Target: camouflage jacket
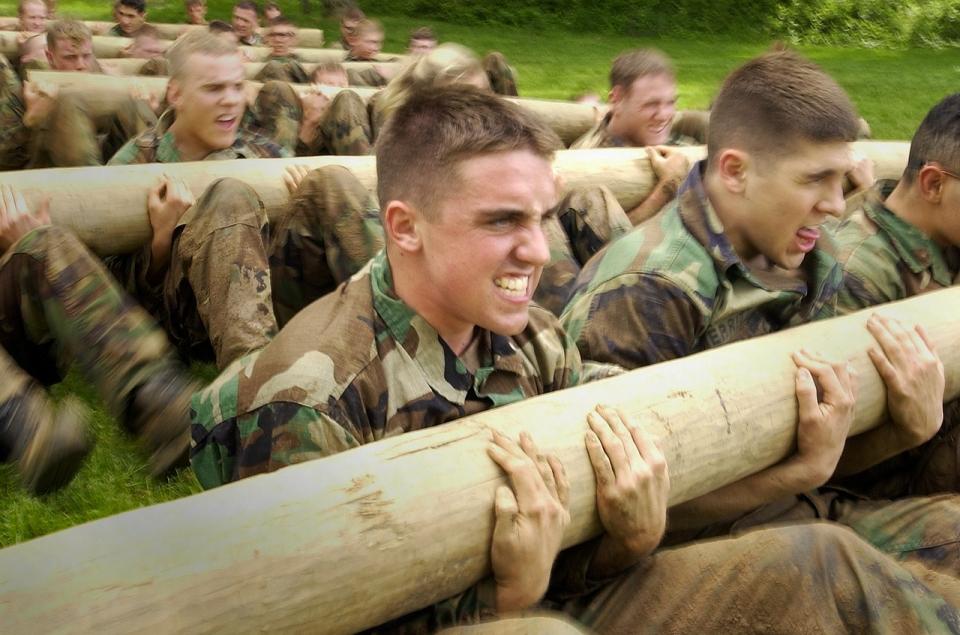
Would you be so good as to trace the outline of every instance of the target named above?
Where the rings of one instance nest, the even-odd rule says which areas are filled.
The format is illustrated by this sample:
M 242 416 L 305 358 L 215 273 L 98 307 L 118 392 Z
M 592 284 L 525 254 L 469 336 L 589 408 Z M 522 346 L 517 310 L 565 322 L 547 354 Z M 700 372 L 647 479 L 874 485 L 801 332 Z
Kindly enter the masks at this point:
M 12 170 L 23 169 L 29 163 L 31 156 L 30 144 L 31 132 L 23 123 L 25 108 L 21 82 L 16 72 L 5 57 L 0 56 L 0 170 Z
M 664 211 L 604 248 L 582 269 L 572 296 L 560 320 L 576 343 L 583 359 L 634 368 L 683 356 L 720 345 L 772 332 L 787 326 L 831 315 L 842 276 L 830 236 L 824 235 L 796 273 L 775 267 L 757 268 L 742 261 L 731 246 L 703 188 L 700 161 L 689 174 L 676 199 Z
M 254 46 L 258 47 L 263 45 L 263 39 L 261 33 L 255 32 L 246 38 L 238 38 L 238 44 L 242 46 Z
M 612 136 L 608 131 L 607 127 L 612 115 L 608 112 L 605 116 L 590 129 L 570 145 L 568 149 L 583 149 L 617 147 L 630 147 L 631 144 L 622 139 Z M 673 132 L 664 145 L 677 146 L 696 145 L 696 140 Z
M 520 334 L 509 338 L 481 330 L 474 342 L 479 368 L 473 373 L 461 357 L 456 356 L 430 325 L 394 294 L 388 260 L 382 250 L 368 265 L 337 290 L 302 310 L 267 347 L 234 362 L 208 387 L 194 396 L 192 467 L 205 489 L 302 461 L 316 459 L 397 434 L 443 424 L 457 418 L 579 383 L 589 371 L 592 379 L 620 371 L 606 367 L 584 372 L 577 351 L 552 315 L 536 306 L 531 308 L 529 326 Z M 489 578 L 460 595 L 383 627 L 388 632 L 429 633 L 444 625 L 475 621 L 494 612 L 495 585 Z M 555 565 L 554 579 L 559 586 L 558 597 L 586 591 L 596 582 L 587 580 L 587 571 L 598 540 L 567 550 Z
M 107 165 L 118 165 L 152 163 L 173 163 L 182 161 L 173 136 L 169 129 L 174 120 L 175 115 L 172 109 L 168 109 L 160 117 L 156 125 L 143 131 L 140 135 L 124 144 L 109 161 Z M 245 129 L 241 126 L 234 144 L 229 148 L 213 152 L 205 157 L 205 160 L 222 160 L 246 158 L 276 158 L 293 156 L 289 151 L 267 138 Z
M 266 58 L 264 70 L 256 76 L 258 81 L 265 81 L 268 79 L 277 79 L 294 83 L 303 84 L 310 83 L 310 77 L 299 58 L 295 53 L 287 56 L 275 56 L 271 55 Z M 267 65 L 276 65 L 277 70 L 271 73 L 267 69 Z
M 951 286 L 960 269 L 960 250 L 954 247 L 943 248 L 917 228 L 899 217 L 883 204 L 896 185 L 896 181 L 880 181 L 869 194 L 863 206 L 844 222 L 837 231 L 836 235 L 843 272 L 843 285 L 838 296 L 837 311 L 844 314 L 880 304 Z

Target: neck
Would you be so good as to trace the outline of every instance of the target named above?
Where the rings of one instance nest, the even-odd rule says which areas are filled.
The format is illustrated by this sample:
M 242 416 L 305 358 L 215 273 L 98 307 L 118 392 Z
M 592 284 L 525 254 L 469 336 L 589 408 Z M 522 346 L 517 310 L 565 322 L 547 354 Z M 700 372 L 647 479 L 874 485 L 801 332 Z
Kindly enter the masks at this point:
M 465 351 L 473 337 L 475 325 L 462 323 L 455 319 L 451 320 L 443 308 L 437 306 L 429 294 L 421 292 L 429 285 L 418 279 L 417 272 L 422 270 L 422 265 L 416 261 L 416 255 L 395 251 L 388 246 L 387 252 L 392 274 L 394 293 L 408 306 L 436 330 L 438 334 L 458 357 Z
M 724 228 L 724 234 L 741 260 L 746 262 L 758 255 L 757 250 L 752 247 L 746 236 L 745 227 L 748 220 L 742 217 L 736 195 L 728 191 L 721 183 L 718 176 L 708 168 L 703 178 L 704 187 L 709 201 Z
M 902 179 L 885 201 L 886 207 L 898 217 L 917 228 L 922 232 L 939 243 L 945 244 L 936 225 L 937 209 L 931 207 L 917 192 L 917 184 L 907 185 Z
M 187 134 L 178 126 L 181 120 L 175 119 L 169 130 L 173 136 L 175 145 L 182 161 L 197 161 L 205 159 L 211 152 L 212 150 L 197 140 L 191 135 Z

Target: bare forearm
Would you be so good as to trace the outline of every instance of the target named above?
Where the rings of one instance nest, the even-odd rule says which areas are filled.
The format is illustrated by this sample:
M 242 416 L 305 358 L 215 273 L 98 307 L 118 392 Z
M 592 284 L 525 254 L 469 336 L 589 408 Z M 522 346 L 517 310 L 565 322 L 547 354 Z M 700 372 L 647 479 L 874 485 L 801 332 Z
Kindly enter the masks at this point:
M 650 540 L 649 544 L 630 548 L 608 535 L 604 535 L 590 563 L 587 576 L 592 579 L 604 579 L 615 575 L 635 564 L 643 558 L 653 552 L 660 541 L 660 537 Z
M 836 470 L 835 476 L 842 477 L 859 473 L 885 460 L 910 449 L 915 446 L 903 441 L 896 433 L 891 424 L 887 423 L 864 433 L 848 439 L 845 446 Z
M 825 479 L 813 478 L 806 469 L 788 460 L 670 509 L 669 514 L 670 529 L 681 530 L 699 529 L 713 523 L 733 520 L 761 506 L 789 496 L 794 495 L 821 485 Z
M 646 220 L 654 216 L 662 209 L 673 200 L 678 189 L 676 184 L 671 181 L 666 181 L 659 183 L 643 202 L 628 212 L 627 215 L 633 225 L 637 225 Z

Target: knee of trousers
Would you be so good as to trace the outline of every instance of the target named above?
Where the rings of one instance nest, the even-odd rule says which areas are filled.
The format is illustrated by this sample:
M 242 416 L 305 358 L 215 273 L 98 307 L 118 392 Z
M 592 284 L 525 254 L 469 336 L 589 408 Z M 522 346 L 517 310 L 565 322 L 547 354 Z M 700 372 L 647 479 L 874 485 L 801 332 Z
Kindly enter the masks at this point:
M 279 103 L 301 109 L 301 103 L 297 94 L 290 84 L 284 81 L 276 80 L 270 80 L 265 82 L 258 95 L 257 100 L 257 105 L 268 103 L 274 104 Z
M 294 198 L 296 204 L 296 213 L 304 220 L 311 220 L 326 223 L 336 222 L 345 211 L 353 211 L 360 214 L 360 210 L 346 210 L 344 204 L 348 202 L 367 201 L 369 193 L 352 172 L 343 166 L 329 165 L 314 169 L 302 181 Z
M 266 226 L 268 221 L 264 205 L 254 189 L 244 182 L 234 178 L 227 177 L 216 180 L 210 184 L 184 218 L 186 228 L 183 232 L 204 235 L 235 225 L 246 225 L 260 230 Z
M 350 90 L 343 90 L 334 97 L 329 106 L 329 111 L 328 118 L 333 118 L 337 120 L 342 120 L 347 119 L 352 120 L 361 118 L 366 122 L 368 119 L 367 107 L 360 96 L 355 92 Z

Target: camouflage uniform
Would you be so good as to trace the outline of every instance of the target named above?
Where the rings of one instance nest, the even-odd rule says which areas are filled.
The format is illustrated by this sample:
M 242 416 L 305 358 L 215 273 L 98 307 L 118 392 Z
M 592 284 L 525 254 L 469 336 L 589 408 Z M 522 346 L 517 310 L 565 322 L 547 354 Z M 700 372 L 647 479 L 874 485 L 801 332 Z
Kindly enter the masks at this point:
M 844 274 L 844 281 L 837 300 L 837 313 L 844 314 L 951 286 L 960 271 L 960 249 L 954 246 L 944 247 L 887 208 L 884 202 L 896 186 L 896 181 L 879 181 L 868 194 L 864 205 L 845 221 L 836 232 Z M 889 459 L 863 473 L 843 480 L 844 485 L 873 495 L 893 498 L 911 495 L 960 490 L 960 477 L 957 449 L 960 443 L 960 399 L 945 405 L 943 426 L 934 438 L 919 447 Z
M 587 369 L 551 314 L 533 306 L 527 328 L 513 338 L 482 331 L 462 358 L 455 355 L 432 327 L 394 294 L 389 263 L 382 251 L 366 268 L 334 293 L 305 309 L 267 348 L 239 360 L 193 400 L 194 442 L 192 464 L 204 488 L 329 455 L 407 431 L 433 426 L 549 391 L 561 389 L 614 369 Z M 826 628 L 856 624 L 882 631 L 893 616 L 903 628 L 936 628 L 957 619 L 954 609 L 933 589 L 844 530 L 821 525 L 754 532 L 743 537 L 661 553 L 614 582 L 589 579 L 588 572 L 598 539 L 562 552 L 555 563 L 548 603 L 608 632 L 608 625 L 635 633 L 639 627 L 672 632 L 687 619 L 711 616 L 716 625 L 749 623 L 756 613 L 771 619 L 788 611 L 795 617 L 812 610 Z M 441 627 L 490 617 L 495 611 L 495 584 L 490 577 L 457 596 L 379 627 L 375 632 L 430 633 Z M 704 599 L 695 616 L 679 612 L 679 598 L 692 596 Z M 755 584 L 766 592 L 751 602 L 743 594 Z M 670 589 L 674 604 L 662 603 L 663 590 Z M 585 593 L 595 593 L 579 601 L 573 598 Z M 810 623 L 795 623 L 798 632 Z M 317 325 L 324 325 L 320 340 Z
M 13 170 L 25 168 L 30 158 L 29 145 L 31 137 L 30 129 L 23 124 L 25 109 L 21 80 L 7 59 L 0 55 L 0 170 Z
M 562 317 L 565 328 L 576 341 L 584 358 L 634 368 L 671 359 L 832 314 L 833 302 L 843 277 L 834 255 L 830 236 L 823 236 L 816 249 L 804 258 L 801 277 L 778 268 L 756 269 L 738 258 L 704 192 L 701 177 L 702 161 L 690 172 L 675 201 L 663 211 L 599 253 L 580 273 L 574 294 Z
M 258 47 L 263 45 L 263 40 L 261 34 L 257 32 L 255 32 L 249 36 L 245 38 L 238 38 L 238 44 L 242 46 L 253 46 Z
M 269 80 L 275 80 L 300 84 L 305 84 L 310 83 L 310 78 L 297 56 L 293 55 L 281 57 L 271 55 L 267 60 L 260 72 L 255 77 L 255 81 L 265 82 Z
M 632 368 L 660 362 L 833 315 L 843 276 L 828 233 L 824 235 L 796 273 L 776 268 L 761 270 L 747 266 L 734 251 L 705 193 L 701 178 L 702 161 L 691 171 L 676 200 L 664 213 L 637 227 L 629 235 L 608 246 L 582 270 L 574 297 L 561 319 L 584 359 Z M 772 522 L 818 518 L 849 525 L 874 544 L 902 559 L 919 560 L 933 572 L 953 577 L 960 568 L 960 538 L 946 529 L 960 523 L 960 497 L 889 502 L 869 501 L 845 491 L 826 488 L 762 506 L 731 523 L 718 523 L 695 532 L 676 533 L 668 538 L 673 542 L 719 535 Z M 917 520 L 910 526 L 900 522 L 907 517 Z
M 350 68 L 346 69 L 349 86 L 372 87 L 382 87 L 387 85 L 388 80 L 374 68 L 372 67 L 361 70 Z
M 129 292 L 133 293 L 158 318 L 182 353 L 188 358 L 215 359 L 222 368 L 243 354 L 262 347 L 277 330 L 272 308 L 266 242 L 268 235 L 267 217 L 262 203 L 252 188 L 233 179 L 220 179 L 212 184 L 178 222 L 173 239 L 171 264 L 159 283 L 146 278 L 150 263 L 150 245 L 130 254 L 106 258 L 107 265 Z M 173 111 L 167 111 L 157 125 L 129 142 L 110 161 L 111 165 L 156 162 L 167 163 L 181 161 L 172 134 L 168 129 L 173 119 Z M 209 154 L 207 160 L 286 156 L 274 142 L 242 130 L 232 147 Z
M 163 57 L 157 57 L 146 60 L 138 73 L 139 76 L 161 76 L 165 77 L 169 75 L 169 62 Z

